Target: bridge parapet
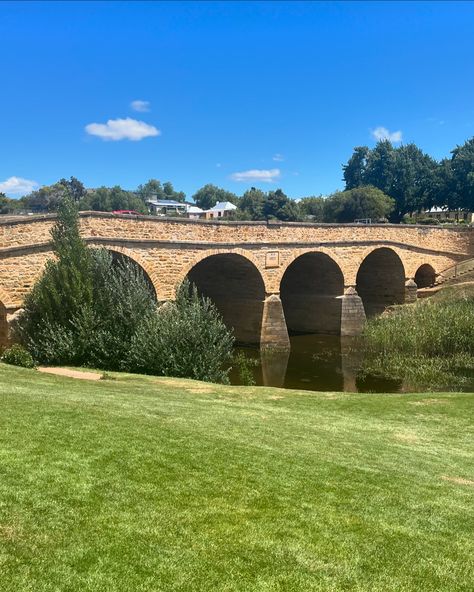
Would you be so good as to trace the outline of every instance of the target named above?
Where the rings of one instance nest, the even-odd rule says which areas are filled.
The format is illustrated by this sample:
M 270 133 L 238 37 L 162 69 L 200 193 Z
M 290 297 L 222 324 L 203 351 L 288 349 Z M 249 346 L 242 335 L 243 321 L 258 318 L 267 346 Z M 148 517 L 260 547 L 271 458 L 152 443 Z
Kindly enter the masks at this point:
M 234 222 L 207 220 L 195 220 L 124 215 L 96 212 L 81 212 L 81 230 L 84 237 L 128 241 L 153 242 L 163 243 L 170 242 L 175 244 L 190 243 L 205 245 L 244 245 L 248 246 L 271 245 L 346 245 L 379 243 L 412 247 L 455 254 L 465 255 L 473 253 L 473 230 L 468 227 L 449 227 L 381 224 L 375 225 L 345 224 L 322 224 L 283 222 Z M 37 216 L 5 217 L 0 218 L 0 249 L 49 243 L 49 231 L 55 219 L 54 214 Z

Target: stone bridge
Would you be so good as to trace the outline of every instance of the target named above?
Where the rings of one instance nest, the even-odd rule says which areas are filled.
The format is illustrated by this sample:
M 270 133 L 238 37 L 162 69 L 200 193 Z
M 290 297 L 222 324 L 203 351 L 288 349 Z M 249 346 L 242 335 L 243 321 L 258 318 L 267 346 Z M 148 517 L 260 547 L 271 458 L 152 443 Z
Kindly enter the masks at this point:
M 118 257 L 129 258 L 142 268 L 159 301 L 173 300 L 177 286 L 187 277 L 206 295 L 214 301 L 229 326 L 233 327 L 238 341 L 246 343 L 260 343 L 265 346 L 288 346 L 288 333 L 322 333 L 352 335 L 360 332 L 366 317 L 379 313 L 389 305 L 415 300 L 417 289 L 431 284 L 439 273 L 457 262 L 473 257 L 473 233 L 470 228 L 402 225 L 345 225 L 263 222 L 224 222 L 111 215 L 106 213 L 85 212 L 81 214 L 81 233 L 89 245 L 105 247 Z M 23 299 L 42 272 L 47 259 L 51 257 L 50 231 L 55 215 L 4 218 L 0 219 L 0 342 L 7 340 L 8 316 L 22 306 Z

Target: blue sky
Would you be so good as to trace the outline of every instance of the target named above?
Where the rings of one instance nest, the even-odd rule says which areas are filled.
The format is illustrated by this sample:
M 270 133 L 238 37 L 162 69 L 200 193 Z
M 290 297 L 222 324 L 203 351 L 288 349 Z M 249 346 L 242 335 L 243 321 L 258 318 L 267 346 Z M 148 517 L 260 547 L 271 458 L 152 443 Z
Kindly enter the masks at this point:
M 342 166 L 356 145 L 374 145 L 377 137 L 389 135 L 396 144 L 414 142 L 438 159 L 474 134 L 474 3 L 281 2 L 79 3 L 1 2 L 0 7 L 0 122 L 0 190 L 15 198 L 32 187 L 74 175 L 90 187 L 119 184 L 130 190 L 151 177 L 169 181 L 189 195 L 208 181 L 240 194 L 252 185 L 268 190 L 281 186 L 290 197 L 328 193 L 342 187 Z

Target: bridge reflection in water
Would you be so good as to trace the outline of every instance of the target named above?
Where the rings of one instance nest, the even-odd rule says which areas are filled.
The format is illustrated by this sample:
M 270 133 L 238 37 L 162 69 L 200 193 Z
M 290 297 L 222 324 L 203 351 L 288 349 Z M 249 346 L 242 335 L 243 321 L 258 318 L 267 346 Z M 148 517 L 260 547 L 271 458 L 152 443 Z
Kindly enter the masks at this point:
M 363 380 L 356 377 L 362 358 L 362 349 L 358 347 L 355 338 L 342 337 L 331 335 L 314 335 L 299 335 L 290 337 L 291 351 L 280 351 L 268 352 L 254 348 L 239 348 L 248 357 L 259 362 L 254 369 L 254 379 L 257 385 L 303 390 L 338 392 L 399 392 L 404 390 L 401 381 L 381 378 L 367 378 Z M 234 367 L 231 373 L 231 384 L 240 384 L 238 372 Z

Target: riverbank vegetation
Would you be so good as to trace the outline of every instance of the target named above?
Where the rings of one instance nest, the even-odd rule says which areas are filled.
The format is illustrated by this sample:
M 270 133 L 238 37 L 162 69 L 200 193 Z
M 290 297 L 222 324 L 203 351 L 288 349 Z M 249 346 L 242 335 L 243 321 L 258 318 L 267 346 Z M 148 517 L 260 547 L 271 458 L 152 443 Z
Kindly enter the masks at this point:
M 424 389 L 441 389 L 454 390 L 474 385 L 474 285 L 469 285 L 444 288 L 437 295 L 410 305 L 395 307 L 379 317 L 369 320 L 364 331 L 363 341 L 365 352 L 361 375 L 384 375 L 396 379 L 404 380 L 408 385 Z
M 0 364 L 0 457 L 0 588 L 2 592 L 159 591 L 294 592 L 338 590 L 384 592 L 471 592 L 474 567 L 474 460 L 472 442 L 473 408 L 471 394 L 382 395 L 302 392 L 268 388 L 229 387 L 185 380 L 111 373 L 108 380 L 88 381 L 43 374 Z

